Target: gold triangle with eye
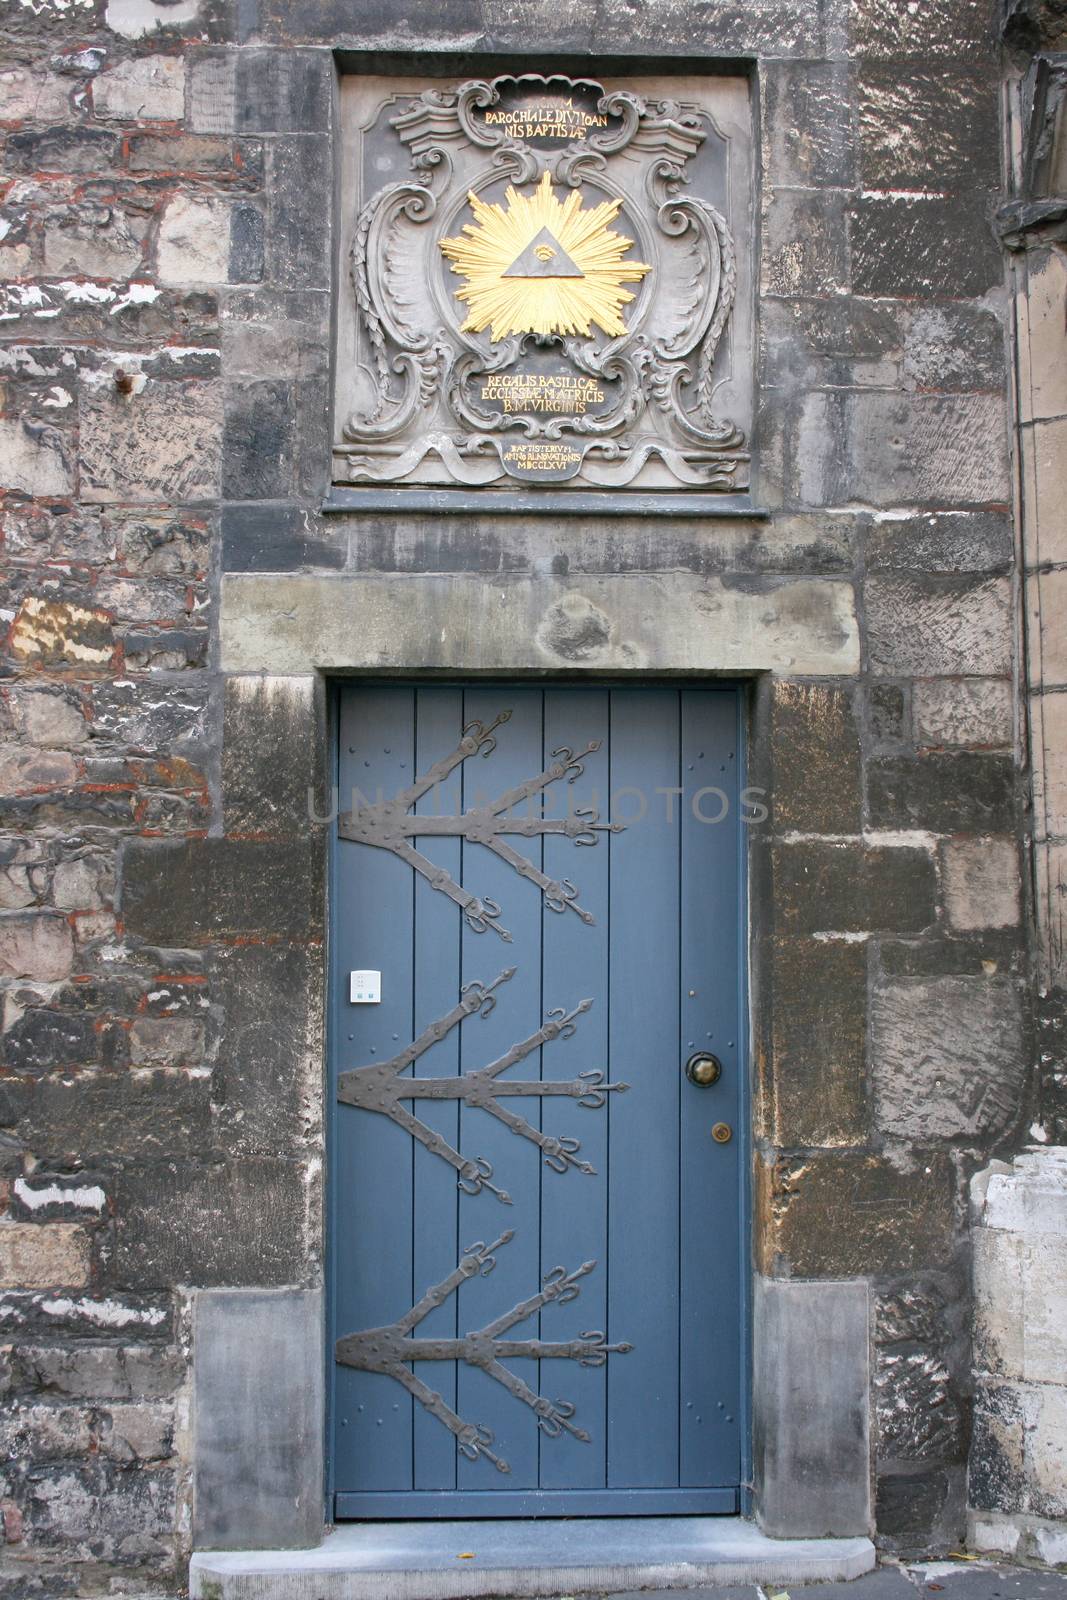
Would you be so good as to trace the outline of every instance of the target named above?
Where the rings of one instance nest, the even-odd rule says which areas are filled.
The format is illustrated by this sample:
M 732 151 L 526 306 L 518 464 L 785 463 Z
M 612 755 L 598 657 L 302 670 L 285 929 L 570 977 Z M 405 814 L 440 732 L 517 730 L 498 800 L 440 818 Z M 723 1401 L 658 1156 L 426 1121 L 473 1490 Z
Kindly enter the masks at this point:
M 532 279 L 565 278 L 583 279 L 585 275 L 551 232 L 547 226 L 543 226 L 501 276 L 505 278 L 523 278 Z

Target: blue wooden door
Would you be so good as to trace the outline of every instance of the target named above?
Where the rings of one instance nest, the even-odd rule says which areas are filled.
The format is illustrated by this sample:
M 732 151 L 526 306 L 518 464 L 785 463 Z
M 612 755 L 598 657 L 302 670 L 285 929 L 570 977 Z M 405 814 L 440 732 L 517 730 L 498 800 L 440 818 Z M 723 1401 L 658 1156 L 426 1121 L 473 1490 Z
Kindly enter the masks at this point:
M 732 688 L 489 685 L 349 687 L 341 693 L 331 932 L 330 1316 L 332 1473 L 336 1517 L 614 1515 L 736 1511 L 743 1453 L 743 1248 L 741 1195 L 745 1140 L 739 694 Z M 719 1080 L 702 1086 L 686 1077 L 686 1062 L 701 1051 L 722 1063 Z M 352 972 L 380 972 L 380 1000 L 359 1000 Z

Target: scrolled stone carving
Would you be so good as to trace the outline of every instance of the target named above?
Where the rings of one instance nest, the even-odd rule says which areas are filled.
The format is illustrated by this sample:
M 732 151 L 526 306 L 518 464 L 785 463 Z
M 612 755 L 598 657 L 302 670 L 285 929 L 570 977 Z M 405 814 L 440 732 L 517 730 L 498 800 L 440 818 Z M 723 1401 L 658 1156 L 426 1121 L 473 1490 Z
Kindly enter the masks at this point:
M 748 101 L 734 80 L 714 80 L 695 101 L 556 76 L 529 74 L 430 87 L 412 95 L 365 90 L 344 189 L 362 197 L 349 226 L 351 300 L 341 306 L 335 477 L 342 482 L 488 485 L 585 483 L 590 486 L 740 491 L 748 486 L 751 254 L 736 247 L 735 228 L 752 222 Z

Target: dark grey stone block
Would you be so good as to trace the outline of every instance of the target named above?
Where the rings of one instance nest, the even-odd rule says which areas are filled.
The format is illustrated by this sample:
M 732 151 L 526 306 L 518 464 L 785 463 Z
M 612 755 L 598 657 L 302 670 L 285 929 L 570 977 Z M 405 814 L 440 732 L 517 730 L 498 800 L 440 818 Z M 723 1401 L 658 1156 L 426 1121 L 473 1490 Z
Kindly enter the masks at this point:
M 229 503 L 222 508 L 222 538 L 223 570 L 234 572 L 283 572 L 306 568 L 339 569 L 345 567 L 347 556 L 347 532 L 343 524 L 325 524 L 325 534 L 319 535 L 317 521 L 307 508 L 292 503 L 263 502 Z
M 322 931 L 322 894 L 323 844 L 310 831 L 306 838 L 282 842 L 211 838 L 188 841 L 132 839 L 126 843 L 123 862 L 121 905 L 126 929 L 131 935 L 171 948 L 245 934 L 268 933 L 276 937 L 305 938 Z
M 869 569 L 913 570 L 949 573 L 1006 572 L 1013 562 L 1013 545 L 1010 518 L 1004 512 L 977 510 L 973 512 L 947 512 L 875 522 L 869 528 L 867 539 L 867 564 Z
M 321 1537 L 323 1525 L 322 1409 L 323 1405 L 322 1299 L 318 1290 L 280 1290 L 276 1292 L 220 1290 L 199 1293 L 195 1303 L 193 1424 L 196 1442 L 193 1493 L 193 1541 L 199 1549 L 288 1548 L 312 1545 Z
M 111 1283 L 129 1289 L 163 1289 L 175 1284 L 276 1287 L 300 1281 L 306 1275 L 310 1244 L 307 1234 L 307 1169 L 303 1163 L 274 1156 L 267 1159 L 234 1159 L 224 1163 L 173 1159 L 125 1168 L 114 1180 L 115 1218 L 114 1250 L 108 1268 Z
M 981 190 L 969 190 L 964 196 L 901 198 L 886 195 L 859 199 L 854 202 L 850 237 L 853 292 L 866 295 L 978 297 L 1000 284 L 1003 273 L 1001 252 L 993 236 L 989 218 L 991 206 Z
M 262 837 L 301 837 L 316 829 L 324 851 L 326 824 L 315 824 L 309 804 L 309 790 L 314 795 L 317 812 L 322 813 L 326 739 L 324 707 L 314 699 L 314 680 L 268 680 L 240 677 L 226 681 L 222 767 L 224 825 L 229 833 Z
M 853 181 L 855 162 L 851 121 L 847 113 L 852 91 L 852 68 L 848 62 L 787 62 L 772 60 L 766 63 L 763 78 L 763 111 L 767 140 L 768 175 L 772 184 L 801 186 L 849 186 Z
M 326 131 L 329 125 L 332 89 L 332 60 L 329 51 L 290 50 L 244 50 L 237 56 L 235 91 L 235 123 L 237 131 L 246 133 L 277 132 L 309 133 Z
M 237 283 L 256 282 L 262 279 L 264 271 L 265 227 L 263 213 L 256 205 L 244 204 L 233 207 L 231 215 L 229 281 Z
M 864 62 L 857 85 L 861 180 L 867 188 L 994 189 L 999 185 L 998 82 L 995 73 L 947 65 L 933 68 L 918 65 L 903 73 L 899 65 Z
M 868 769 L 868 803 L 870 823 L 876 829 L 918 828 L 941 833 L 1011 833 L 1015 824 L 1014 769 L 1010 755 L 979 752 L 932 753 L 916 757 L 893 757 L 872 762 Z
M 754 1290 L 755 1382 L 754 1450 L 758 1520 L 766 1532 L 779 1538 L 860 1535 L 870 1532 L 870 1451 L 868 1425 L 869 1348 L 867 1287 L 865 1283 L 780 1281 L 757 1277 Z
M 277 138 L 271 145 L 269 173 L 270 200 L 268 254 L 269 277 L 274 286 L 299 289 L 329 289 L 331 281 L 331 219 L 333 204 L 333 178 L 330 143 L 320 135 L 294 135 Z
M 295 403 L 293 386 L 281 380 L 233 382 L 226 389 L 222 476 L 224 497 L 243 500 L 282 498 L 290 491 L 292 477 L 292 456 L 295 433 Z

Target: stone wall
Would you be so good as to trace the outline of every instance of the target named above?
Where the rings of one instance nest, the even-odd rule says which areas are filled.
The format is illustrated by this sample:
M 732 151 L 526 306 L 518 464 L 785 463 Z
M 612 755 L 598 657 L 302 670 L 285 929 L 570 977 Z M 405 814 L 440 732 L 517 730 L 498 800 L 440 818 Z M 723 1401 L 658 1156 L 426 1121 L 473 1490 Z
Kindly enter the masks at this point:
M 169 1583 L 198 1531 L 219 1536 L 191 1484 L 223 1481 L 197 1459 L 187 1363 L 231 1291 L 315 1291 L 321 1282 L 323 845 L 305 810 L 326 750 L 325 671 L 384 662 L 400 638 L 409 668 L 470 663 L 530 671 L 725 670 L 752 678 L 752 777 L 771 791 L 772 818 L 753 843 L 754 995 L 757 1016 L 756 1259 L 766 1282 L 799 1281 L 807 1304 L 869 1305 L 874 1367 L 868 1416 L 850 1416 L 847 1458 L 872 1472 L 879 1537 L 886 1549 L 935 1550 L 961 1538 L 970 1414 L 967 1182 L 975 1169 L 1018 1148 L 1035 1116 L 1028 1061 L 1014 678 L 1015 605 L 1002 259 L 989 222 L 1000 188 L 999 54 L 985 3 L 839 0 L 596 8 L 582 0 L 454 0 L 419 16 L 389 2 L 12 0 L 5 8 L 2 409 L 6 608 L 0 957 L 5 1003 L 0 1113 L 9 1197 L 0 1242 L 9 1393 L 3 1594 L 72 1593 L 119 1573 Z M 349 68 L 388 51 L 525 61 L 533 37 L 564 66 L 632 56 L 750 60 L 762 115 L 759 500 L 769 520 L 320 514 L 328 479 L 334 47 Z M 803 1466 L 804 1430 L 776 1438 L 778 1473 Z M 432 655 L 441 620 L 459 620 L 456 662 Z M 311 1537 L 318 1509 L 305 1503 L 277 1538 Z M 488 626 L 507 595 L 512 632 Z

